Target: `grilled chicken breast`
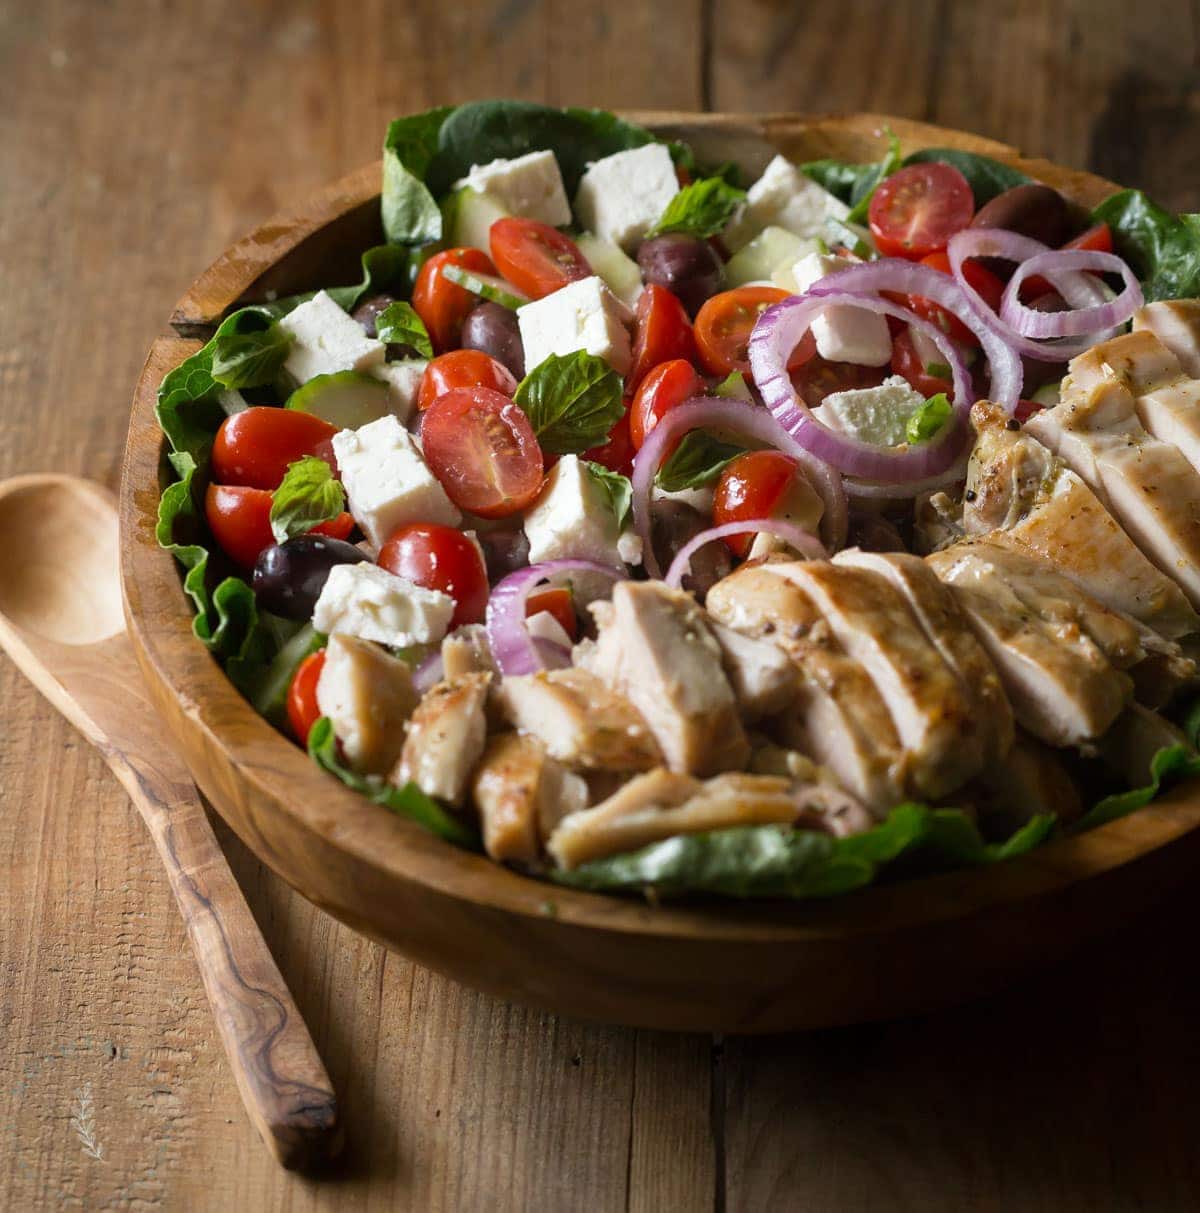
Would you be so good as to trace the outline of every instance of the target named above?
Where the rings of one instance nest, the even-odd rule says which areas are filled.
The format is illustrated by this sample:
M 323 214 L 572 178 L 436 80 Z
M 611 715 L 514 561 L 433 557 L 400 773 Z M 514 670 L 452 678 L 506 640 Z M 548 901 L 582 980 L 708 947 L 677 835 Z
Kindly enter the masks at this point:
M 1058 752 L 1022 731 L 1018 731 L 1012 747 L 1004 758 L 985 769 L 965 792 L 974 805 L 981 823 L 992 826 L 997 834 L 1008 834 L 1017 825 L 1039 815 L 1055 814 L 1062 823 L 1074 820 L 1082 813 L 1083 803 L 1078 789 L 1064 765 Z
M 1120 715 L 1102 739 L 1099 748 L 1100 755 L 1108 766 L 1131 787 L 1145 786 L 1150 780 L 1152 759 L 1159 750 L 1168 746 L 1189 744 L 1183 731 L 1157 713 L 1139 704 L 1133 704 Z
M 485 711 L 491 673 L 478 672 L 465 674 L 438 683 L 426 693 L 410 719 L 400 759 L 391 776 L 391 782 L 398 785 L 413 781 L 428 795 L 454 806 L 461 806 L 469 777 L 483 751 L 487 729 Z
M 1195 379 L 1200 379 L 1200 300 L 1193 299 L 1152 302 L 1144 306 L 1133 316 L 1133 332 L 1148 331 L 1156 336 L 1177 358 L 1184 373 Z
M 719 645 L 723 666 L 743 718 L 749 722 L 777 714 L 793 702 L 799 691 L 800 675 L 795 665 L 780 648 L 766 640 L 744 635 L 710 619 L 709 630 Z

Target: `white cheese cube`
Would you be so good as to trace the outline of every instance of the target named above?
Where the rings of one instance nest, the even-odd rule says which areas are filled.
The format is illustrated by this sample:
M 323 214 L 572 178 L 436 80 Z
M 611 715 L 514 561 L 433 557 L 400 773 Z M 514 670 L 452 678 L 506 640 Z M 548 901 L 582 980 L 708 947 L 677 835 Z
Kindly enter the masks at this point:
M 554 615 L 547 611 L 539 611 L 527 618 L 525 622 L 526 630 L 533 639 L 545 642 L 569 650 L 573 647 L 573 642 Z
M 318 291 L 313 298 L 299 305 L 279 321 L 280 326 L 293 337 L 284 366 L 297 383 L 302 384 L 319 375 L 349 370 L 367 371 L 382 364 L 385 360 L 386 348 L 383 343 L 366 335 L 361 325 L 338 306 L 326 291 Z
M 818 353 L 827 360 L 847 362 L 865 366 L 882 366 L 890 362 L 892 355 L 892 341 L 886 318 L 880 314 L 849 306 L 829 307 L 813 320 L 812 329 Z M 803 257 L 793 266 L 792 275 L 798 290 L 803 292 L 827 275 L 855 264 L 851 259 L 813 252 Z
M 817 411 L 817 418 L 824 424 L 847 433 L 864 442 L 882 446 L 896 446 L 906 443 L 906 429 L 909 419 L 925 404 L 925 398 L 900 376 L 890 376 L 879 387 L 844 391 L 827 395 Z
M 729 249 L 738 250 L 769 225 L 783 228 L 803 238 L 827 239 L 838 230 L 830 221 L 843 222 L 849 214 L 849 207 L 808 177 L 782 156 L 777 155 L 768 165 L 759 179 L 748 191 L 746 200 L 726 229 L 723 238 Z
M 317 630 L 329 635 L 346 634 L 400 648 L 440 641 L 446 633 L 455 608 L 454 599 L 440 591 L 425 589 L 378 566 L 366 562 L 333 566 L 314 608 L 313 623 Z
M 553 152 L 546 150 L 532 152 L 513 159 L 496 159 L 485 165 L 472 167 L 468 175 L 456 183 L 454 188 L 467 187 L 492 198 L 510 214 L 535 219 L 555 227 L 570 224 L 572 217 L 558 164 Z
M 659 218 L 680 188 L 668 148 L 663 144 L 653 143 L 606 157 L 591 164 L 581 180 L 575 199 L 575 209 L 581 224 L 601 238 L 632 252 Z
M 388 384 L 391 412 L 403 423 L 408 423 L 415 407 L 421 380 L 429 361 L 422 359 L 407 359 L 386 363 L 372 369 L 371 374 Z
M 627 326 L 632 320 L 632 314 L 612 293 L 597 275 L 570 283 L 544 298 L 519 307 L 517 317 L 524 351 L 526 372 L 531 371 L 551 354 L 564 355 L 581 349 L 606 360 L 620 375 L 627 373 L 632 361 L 630 335 Z
M 455 526 L 461 521 L 461 515 L 427 466 L 414 440 L 395 416 L 387 415 L 355 430 L 342 430 L 333 437 L 333 447 L 351 513 L 374 548 L 378 549 L 398 526 L 413 522 L 429 522 Z

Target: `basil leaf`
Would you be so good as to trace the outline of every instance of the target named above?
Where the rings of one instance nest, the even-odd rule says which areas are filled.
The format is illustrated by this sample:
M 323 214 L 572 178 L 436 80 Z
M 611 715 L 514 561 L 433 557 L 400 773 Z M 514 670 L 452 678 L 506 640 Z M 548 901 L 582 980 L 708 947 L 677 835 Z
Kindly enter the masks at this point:
M 705 430 L 693 430 L 685 434 L 675 450 L 661 466 L 656 477 L 656 485 L 668 493 L 701 487 L 713 481 L 730 462 L 744 452 L 745 448 L 718 440 Z
M 847 222 L 860 223 L 867 217 L 870 201 L 879 184 L 901 167 L 902 159 L 899 139 L 886 125 L 883 129 L 888 141 L 887 151 L 878 163 L 870 167 L 870 171 L 859 176 L 855 181 L 850 192 L 851 211 L 847 217 Z
M 824 159 L 801 164 L 800 169 L 804 174 L 845 203 L 849 204 L 854 192 L 859 186 L 860 181 L 867 179 L 874 171 L 877 166 L 869 164 L 856 164 L 830 159 Z
M 937 162 L 948 164 L 960 171 L 971 186 L 977 209 L 996 196 L 1018 185 L 1030 183 L 1032 179 L 1018 170 L 989 157 L 957 149 L 933 147 L 920 150 L 909 155 L 904 161 L 904 167 L 914 163 Z
M 419 245 L 439 240 L 442 235 L 442 216 L 433 194 L 423 180 L 437 151 L 441 130 L 447 118 L 454 112 L 453 107 L 442 107 L 397 119 L 390 123 L 384 140 L 381 209 L 383 227 L 389 243 Z
M 272 532 L 277 542 L 281 543 L 294 536 L 306 533 L 315 526 L 337 517 L 344 510 L 345 498 L 342 486 L 334 477 L 332 470 L 325 460 L 315 456 L 307 456 L 289 465 L 282 481 L 274 492 L 269 516 Z
M 928 442 L 941 430 L 952 414 L 952 408 L 945 393 L 938 393 L 925 401 L 908 419 L 905 431 L 906 440 L 911 445 Z
M 1117 252 L 1127 260 L 1141 281 L 1147 301 L 1200 296 L 1200 214 L 1175 215 L 1158 206 L 1141 191 L 1125 190 L 1110 197 L 1096 207 L 1091 216 L 1093 223 L 1106 222 L 1112 230 Z
M 720 177 L 709 177 L 691 183 L 683 188 L 671 199 L 658 222 L 650 229 L 648 236 L 670 233 L 681 233 L 704 239 L 715 235 L 724 229 L 732 215 L 746 195 L 744 191 L 731 186 Z
M 386 343 L 407 345 L 416 351 L 419 356 L 428 359 L 434 358 L 431 339 L 424 323 L 410 303 L 399 301 L 388 306 L 376 317 L 376 331 L 378 339 Z
M 211 376 L 216 383 L 227 389 L 237 389 L 268 385 L 274 381 L 285 361 L 291 340 L 290 335 L 275 323 L 265 330 L 245 333 L 218 334 L 215 338 L 211 362 Z
M 606 494 L 610 506 L 616 518 L 618 531 L 624 530 L 631 513 L 632 503 L 632 489 L 630 479 L 622 474 L 613 471 L 596 462 L 583 460 L 582 465 L 593 478 L 598 487 Z
M 558 454 L 579 453 L 604 442 L 624 411 L 621 378 L 605 361 L 584 351 L 578 351 L 565 355 L 551 355 L 528 373 L 518 386 L 513 399 L 527 414 L 543 450 Z

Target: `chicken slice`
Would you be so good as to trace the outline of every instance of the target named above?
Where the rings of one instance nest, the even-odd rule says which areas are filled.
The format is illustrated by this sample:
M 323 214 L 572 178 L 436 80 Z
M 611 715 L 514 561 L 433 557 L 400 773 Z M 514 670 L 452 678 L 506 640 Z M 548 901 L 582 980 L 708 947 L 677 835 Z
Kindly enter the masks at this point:
M 1147 331 L 1154 334 L 1177 358 L 1184 373 L 1190 377 L 1200 379 L 1200 300 L 1194 299 L 1155 301 L 1142 307 L 1133 317 L 1133 332 Z
M 965 792 L 973 799 L 978 818 L 985 831 L 997 835 L 1007 834 L 1021 824 L 1038 815 L 1055 814 L 1062 823 L 1073 820 L 1082 814 L 1083 804 L 1079 790 L 1057 752 L 1023 731 L 1018 730 L 1013 746 L 1004 758 L 985 769 Z
M 496 691 L 497 710 L 511 726 L 540 740 L 552 757 L 573 768 L 622 772 L 644 771 L 660 765 L 663 758 L 645 720 L 628 699 L 610 689 L 600 678 L 585 669 L 563 669 L 529 675 L 505 677 Z
M 404 743 L 404 726 L 420 698 L 413 686 L 410 666 L 374 642 L 339 632 L 329 637 L 325 659 L 317 685 L 317 702 L 320 713 L 331 720 L 334 732 L 351 767 L 361 774 L 383 774 L 395 764 Z
M 532 864 L 540 858 L 541 845 L 565 815 L 587 808 L 588 790 L 584 780 L 551 757 L 536 739 L 515 733 L 505 733 L 490 738 L 471 779 L 471 799 L 480 816 L 485 851 L 492 859 Z
M 723 665 L 741 712 L 748 721 L 780 713 L 795 699 L 799 689 L 799 674 L 794 664 L 780 648 L 766 640 L 744 635 L 714 621 L 709 621 L 709 629 L 720 647 Z
M 703 612 L 691 595 L 657 582 L 624 581 L 615 585 L 610 603 L 598 615 L 599 631 L 594 650 L 588 655 L 588 668 L 630 701 L 646 721 L 671 769 L 704 776 L 744 767 L 750 750 L 737 709 L 737 701 L 723 668 L 721 647 L 710 633 Z
M 496 671 L 484 626 L 479 624 L 468 624 L 458 628 L 443 639 L 441 646 L 441 654 L 443 665 L 443 678 L 452 679 L 464 674 Z
M 1183 731 L 1160 715 L 1138 704 L 1133 704 L 1120 715 L 1101 740 L 1098 748 L 1103 761 L 1132 787 L 1145 786 L 1150 780 L 1152 759 L 1160 749 L 1175 745 L 1183 745 L 1191 748 Z
M 453 806 L 461 805 L 470 775 L 483 751 L 487 730 L 485 710 L 492 674 L 485 672 L 464 674 L 435 684 L 424 696 L 411 717 L 400 759 L 389 780 L 398 786 L 412 781 L 426 794 Z

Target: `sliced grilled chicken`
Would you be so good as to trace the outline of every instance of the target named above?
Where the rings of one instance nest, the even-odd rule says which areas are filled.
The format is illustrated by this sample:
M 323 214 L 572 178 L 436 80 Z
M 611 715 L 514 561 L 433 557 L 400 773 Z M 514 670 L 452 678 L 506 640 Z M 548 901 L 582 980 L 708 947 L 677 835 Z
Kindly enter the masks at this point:
M 445 637 L 440 648 L 443 664 L 443 678 L 451 679 L 467 673 L 496 672 L 485 628 L 479 624 L 469 624 L 460 627 Z
M 937 491 L 917 499 L 914 506 L 913 551 L 923 555 L 951 545 L 964 536 L 962 504 L 943 491 Z
M 1155 712 L 1134 703 L 1120 715 L 1102 739 L 1098 748 L 1102 759 L 1131 787 L 1145 786 L 1150 780 L 1152 759 L 1161 748 L 1176 745 L 1189 745 L 1182 730 Z
M 1133 317 L 1133 332 L 1147 331 L 1153 333 L 1177 358 L 1184 373 L 1190 377 L 1200 379 L 1200 300 L 1194 299 L 1151 302 L 1140 309 Z
M 552 757 L 572 768 L 620 772 L 646 771 L 663 763 L 661 752 L 643 717 L 626 698 L 610 689 L 599 677 L 585 669 L 561 669 L 537 674 L 505 677 L 495 693 L 498 710 L 507 722 L 521 732 L 537 738 Z
M 564 816 L 587 807 L 589 791 L 583 779 L 549 756 L 537 739 L 515 733 L 503 733 L 490 738 L 471 778 L 471 801 L 479 812 L 485 851 L 494 860 L 533 864 L 540 858 L 541 845 Z
M 453 806 L 461 805 L 470 775 L 483 751 L 486 737 L 486 704 L 492 674 L 477 671 L 439 682 L 426 693 L 410 719 L 401 756 L 390 778 L 397 786 L 412 781 L 428 795 Z
M 1056 814 L 1061 822 L 1072 821 L 1082 813 L 1083 805 L 1078 788 L 1057 752 L 1024 732 L 1018 731 L 1012 747 L 1004 758 L 985 769 L 965 792 L 972 797 L 981 825 L 997 834 L 1010 832 L 1016 826 L 1038 815 Z
M 594 651 L 588 655 L 587 668 L 628 699 L 646 721 L 671 769 L 704 776 L 745 767 L 750 748 L 737 709 L 737 702 L 722 665 L 722 649 L 710 633 L 702 610 L 690 594 L 672 589 L 661 582 L 618 582 L 606 610 L 598 612 L 599 631 Z
M 768 641 L 744 635 L 710 619 L 708 628 L 720 647 L 723 666 L 743 717 L 750 722 L 783 711 L 795 698 L 799 690 L 799 673 L 794 664 L 780 648 Z
M 334 732 L 351 767 L 362 774 L 384 774 L 395 764 L 404 743 L 404 726 L 420 698 L 413 686 L 410 666 L 375 643 L 338 632 L 329 637 L 325 660 L 317 685 L 317 701 L 320 712 L 331 720 Z

